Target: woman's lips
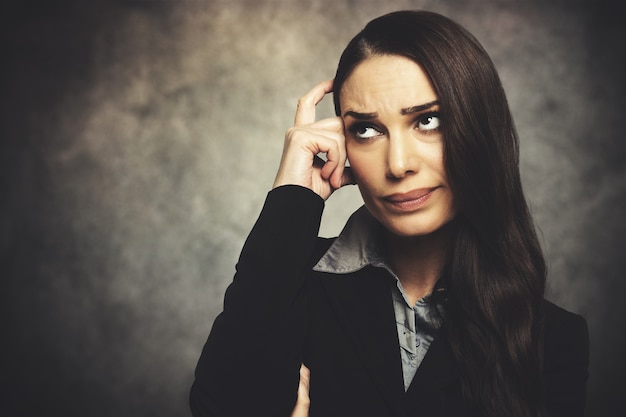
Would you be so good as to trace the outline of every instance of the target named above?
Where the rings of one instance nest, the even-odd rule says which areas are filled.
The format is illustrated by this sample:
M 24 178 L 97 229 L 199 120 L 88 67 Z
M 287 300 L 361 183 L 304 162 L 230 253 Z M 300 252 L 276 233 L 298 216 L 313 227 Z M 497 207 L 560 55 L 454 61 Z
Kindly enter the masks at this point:
M 417 189 L 404 193 L 396 193 L 383 197 L 383 200 L 394 209 L 398 211 L 407 212 L 414 211 L 424 206 L 437 188 L 438 187 L 428 188 Z

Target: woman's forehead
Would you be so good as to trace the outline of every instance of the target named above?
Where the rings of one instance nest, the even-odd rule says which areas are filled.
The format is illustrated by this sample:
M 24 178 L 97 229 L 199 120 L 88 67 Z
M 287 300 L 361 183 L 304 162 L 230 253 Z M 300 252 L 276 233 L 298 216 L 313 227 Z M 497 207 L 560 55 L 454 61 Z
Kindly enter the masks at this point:
M 349 110 L 363 112 L 372 112 L 382 110 L 395 111 L 435 101 L 437 100 L 437 96 L 427 75 L 418 64 L 408 58 L 395 55 L 381 55 L 372 57 L 360 62 L 344 83 L 340 92 L 340 100 L 342 111 Z

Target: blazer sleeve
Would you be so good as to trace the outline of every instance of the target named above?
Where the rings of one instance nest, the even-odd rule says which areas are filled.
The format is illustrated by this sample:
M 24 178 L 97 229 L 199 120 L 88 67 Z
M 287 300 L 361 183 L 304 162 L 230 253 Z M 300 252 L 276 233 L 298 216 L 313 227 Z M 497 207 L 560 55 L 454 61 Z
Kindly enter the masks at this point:
M 549 302 L 546 302 L 546 313 L 544 347 L 544 378 L 546 401 L 549 417 L 583 417 L 585 408 L 589 361 L 589 335 L 586 321 L 582 316 L 571 313 Z
M 223 310 L 216 318 L 197 365 L 190 395 L 190 406 L 193 417 L 226 416 L 242 417 L 253 416 L 289 416 L 296 402 L 300 367 L 306 329 L 305 269 L 309 266 L 318 234 L 324 202 L 319 196 L 308 189 L 296 186 L 284 186 L 271 191 L 268 195 L 261 213 L 245 243 L 238 262 L 234 279 L 226 291 Z

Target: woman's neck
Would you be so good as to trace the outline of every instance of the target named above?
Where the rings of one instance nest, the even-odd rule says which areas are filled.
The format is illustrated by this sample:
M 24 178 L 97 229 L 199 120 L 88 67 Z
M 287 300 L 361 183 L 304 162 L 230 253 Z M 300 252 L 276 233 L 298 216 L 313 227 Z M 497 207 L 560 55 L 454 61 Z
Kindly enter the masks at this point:
M 394 235 L 390 233 L 386 234 L 388 260 L 393 271 L 398 276 L 410 304 L 414 305 L 416 301 L 431 293 L 441 274 L 447 258 L 447 252 L 450 240 L 450 226 L 446 225 L 435 232 L 426 236 L 404 237 Z

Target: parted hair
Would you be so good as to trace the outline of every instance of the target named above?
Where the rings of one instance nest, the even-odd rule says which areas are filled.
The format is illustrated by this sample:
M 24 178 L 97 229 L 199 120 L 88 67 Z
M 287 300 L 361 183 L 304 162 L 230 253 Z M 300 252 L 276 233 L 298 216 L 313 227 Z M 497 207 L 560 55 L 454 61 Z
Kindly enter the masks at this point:
M 437 285 L 446 291 L 435 291 L 432 299 L 444 313 L 442 336 L 448 339 L 460 372 L 464 397 L 477 415 L 523 417 L 545 415 L 542 394 L 542 315 L 546 273 L 545 261 L 523 191 L 520 177 L 518 137 L 501 82 L 492 60 L 474 36 L 453 20 L 433 12 L 419 11 L 399 11 L 376 18 L 351 40 L 341 56 L 334 83 L 334 104 L 337 115 L 341 114 L 339 97 L 342 86 L 358 64 L 372 56 L 395 55 L 406 57 L 418 64 L 428 76 L 439 100 L 444 144 L 444 163 L 457 214 L 451 226 L 454 231 L 445 270 Z

